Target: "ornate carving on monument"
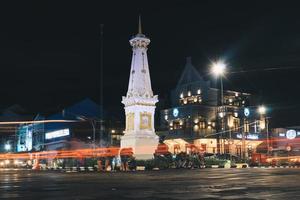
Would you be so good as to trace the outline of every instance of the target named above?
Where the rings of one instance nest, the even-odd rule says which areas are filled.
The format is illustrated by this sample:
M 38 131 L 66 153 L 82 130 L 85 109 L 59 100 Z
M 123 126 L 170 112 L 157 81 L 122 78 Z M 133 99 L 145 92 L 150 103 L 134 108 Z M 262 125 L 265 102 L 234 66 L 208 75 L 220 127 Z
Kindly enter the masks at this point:
M 134 113 L 129 113 L 127 114 L 126 115 L 126 131 L 134 130 Z
M 143 130 L 148 129 L 146 130 L 151 130 L 152 128 L 151 129 L 152 119 L 152 114 L 148 112 L 142 112 L 144 113 L 140 113 L 140 129 Z

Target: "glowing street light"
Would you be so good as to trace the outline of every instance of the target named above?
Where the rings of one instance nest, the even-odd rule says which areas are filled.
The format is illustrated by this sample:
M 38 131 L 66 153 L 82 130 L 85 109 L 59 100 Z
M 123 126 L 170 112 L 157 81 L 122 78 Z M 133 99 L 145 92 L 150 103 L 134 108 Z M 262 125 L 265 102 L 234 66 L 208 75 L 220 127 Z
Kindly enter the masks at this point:
M 263 115 L 266 114 L 266 107 L 264 106 L 259 106 L 258 110 L 259 114 Z
M 219 76 L 223 76 L 226 71 L 226 64 L 222 61 L 216 61 L 218 62 L 213 62 L 211 66 L 211 71 L 214 75 Z

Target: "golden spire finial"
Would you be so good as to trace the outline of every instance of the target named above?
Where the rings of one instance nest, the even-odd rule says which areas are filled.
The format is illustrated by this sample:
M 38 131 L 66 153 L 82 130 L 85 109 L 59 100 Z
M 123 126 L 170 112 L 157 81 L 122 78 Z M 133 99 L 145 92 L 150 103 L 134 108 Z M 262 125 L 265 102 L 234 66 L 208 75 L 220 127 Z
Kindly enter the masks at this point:
M 142 34 L 142 30 L 141 19 L 141 15 L 139 15 L 139 21 L 138 34 Z

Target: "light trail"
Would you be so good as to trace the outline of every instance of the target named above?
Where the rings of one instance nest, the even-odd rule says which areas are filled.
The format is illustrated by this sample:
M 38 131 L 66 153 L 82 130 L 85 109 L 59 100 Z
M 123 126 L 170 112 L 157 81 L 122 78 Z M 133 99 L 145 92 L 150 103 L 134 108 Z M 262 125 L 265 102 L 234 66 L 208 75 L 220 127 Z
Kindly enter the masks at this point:
M 230 74 L 245 73 L 253 72 L 264 71 L 268 71 L 283 70 L 296 69 L 300 69 L 300 67 L 296 66 L 292 66 L 290 67 L 276 67 L 264 68 L 258 69 L 260 68 L 254 69 L 245 70 L 235 71 L 229 72 Z
M 120 153 L 120 148 L 118 147 L 109 147 L 107 148 L 98 148 L 94 149 L 92 148 L 86 149 L 66 150 L 44 151 L 39 152 L 17 153 L 4 153 L 0 154 L 0 160 L 10 160 L 23 159 L 27 160 L 40 159 L 48 159 L 69 158 L 76 158 L 80 159 L 85 158 L 99 157 L 103 157 L 118 156 Z M 125 148 L 121 150 L 121 154 L 124 155 L 132 155 L 132 149 L 130 148 Z
M 0 125 L 18 124 L 25 124 L 30 123 L 28 124 L 34 123 L 32 124 L 43 123 L 64 123 L 81 122 L 78 120 L 39 120 L 35 121 L 29 120 L 31 121 L 6 121 L 6 122 L 4 121 L 0 121 Z

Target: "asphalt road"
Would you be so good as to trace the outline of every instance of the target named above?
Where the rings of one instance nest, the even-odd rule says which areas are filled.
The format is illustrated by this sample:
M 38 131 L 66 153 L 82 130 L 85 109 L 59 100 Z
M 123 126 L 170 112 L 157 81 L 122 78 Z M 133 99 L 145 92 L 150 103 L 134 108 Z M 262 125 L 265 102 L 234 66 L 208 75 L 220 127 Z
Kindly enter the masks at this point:
M 246 169 L 215 169 L 175 170 L 142 172 L 116 173 L 76 173 L 54 172 L 40 171 L 42 172 L 28 171 L 6 171 L 0 170 L 0 199 L 15 199 L 30 200 L 34 199 L 57 200 L 84 200 L 97 199 L 101 200 L 112 199 L 120 200 L 133 199 L 165 199 L 255 199 L 300 199 L 300 169 L 257 169 L 250 168 Z

